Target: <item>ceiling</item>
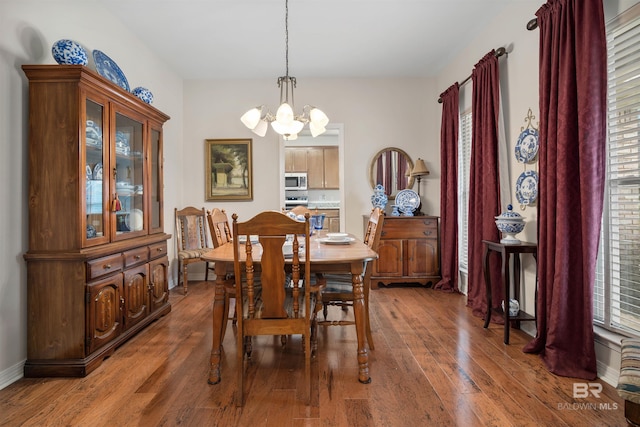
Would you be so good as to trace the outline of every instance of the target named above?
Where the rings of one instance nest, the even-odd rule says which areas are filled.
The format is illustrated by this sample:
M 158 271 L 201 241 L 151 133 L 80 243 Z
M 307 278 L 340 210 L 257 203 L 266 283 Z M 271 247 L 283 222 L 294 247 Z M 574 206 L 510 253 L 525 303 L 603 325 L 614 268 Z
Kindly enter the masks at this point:
M 503 8 L 520 0 L 289 0 L 289 75 L 298 77 L 340 78 L 351 77 L 419 77 L 436 75 L 444 66 L 472 41 L 473 34 L 484 29 Z M 275 78 L 285 75 L 285 0 L 98 0 L 119 19 L 176 72 L 185 79 Z

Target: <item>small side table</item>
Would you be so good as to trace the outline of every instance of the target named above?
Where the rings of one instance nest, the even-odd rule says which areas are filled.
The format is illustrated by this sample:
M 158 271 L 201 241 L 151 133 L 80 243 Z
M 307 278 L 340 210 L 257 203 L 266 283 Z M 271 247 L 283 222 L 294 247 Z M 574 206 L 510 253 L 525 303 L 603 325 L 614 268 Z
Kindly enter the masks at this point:
M 532 321 L 536 320 L 536 316 L 532 316 L 521 310 L 517 316 L 510 316 L 508 307 L 510 296 L 510 260 L 511 254 L 515 254 L 514 261 L 514 298 L 519 301 L 520 287 L 520 254 L 525 253 L 531 253 L 537 262 L 537 243 L 523 242 L 516 244 L 504 244 L 497 242 L 487 240 L 483 240 L 484 248 L 484 258 L 483 266 L 486 288 L 487 311 L 485 319 L 484 328 L 487 328 L 490 322 L 492 307 L 492 291 L 489 262 L 489 256 L 492 251 L 501 254 L 502 264 L 502 281 L 504 289 L 505 300 L 504 319 L 504 343 L 509 345 L 509 330 L 511 320 L 515 321 L 514 328 L 519 329 L 520 325 L 520 321 Z M 535 296 L 537 310 L 537 283 L 536 285 Z

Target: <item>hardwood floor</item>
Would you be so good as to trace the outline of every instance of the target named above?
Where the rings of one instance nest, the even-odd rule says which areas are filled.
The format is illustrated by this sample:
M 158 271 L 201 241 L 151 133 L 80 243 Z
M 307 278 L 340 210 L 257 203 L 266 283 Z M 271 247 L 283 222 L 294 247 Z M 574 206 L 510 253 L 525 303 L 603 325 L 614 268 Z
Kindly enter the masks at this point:
M 421 288 L 382 288 L 371 291 L 371 321 L 376 350 L 369 353 L 372 384 L 362 385 L 357 380 L 356 345 L 354 327 L 320 327 L 317 358 L 313 365 L 316 379 L 311 407 L 303 405 L 301 389 L 304 364 L 299 337 L 292 337 L 286 347 L 282 348 L 279 338 L 261 337 L 254 342 L 252 359 L 247 365 L 246 381 L 250 388 L 243 409 L 234 406 L 236 356 L 234 334 L 230 324 L 224 342 L 221 384 L 207 385 L 208 364 L 211 342 L 211 320 L 212 282 L 191 282 L 186 298 L 180 289 L 171 291 L 172 311 L 122 346 L 88 377 L 79 379 L 22 379 L 0 391 L 0 426 L 175 426 L 488 426 L 625 426 L 622 401 L 612 387 L 603 382 L 603 392 L 599 398 L 573 399 L 573 384 L 581 380 L 554 376 L 547 371 L 538 356 L 522 353 L 521 348 L 530 338 L 520 331 L 512 330 L 511 345 L 503 345 L 503 326 L 492 325 L 485 331 L 481 319 L 472 316 L 465 306 L 465 297 Z M 330 316 L 335 319 L 343 315 L 341 309 L 331 307 Z

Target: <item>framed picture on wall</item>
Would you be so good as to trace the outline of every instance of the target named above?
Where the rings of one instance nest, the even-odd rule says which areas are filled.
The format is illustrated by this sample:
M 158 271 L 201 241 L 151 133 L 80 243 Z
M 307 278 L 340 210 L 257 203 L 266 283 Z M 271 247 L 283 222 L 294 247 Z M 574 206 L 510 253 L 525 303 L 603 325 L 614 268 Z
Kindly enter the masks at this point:
M 252 174 L 252 139 L 207 139 L 205 154 L 206 164 L 205 175 L 206 201 L 219 201 L 252 200 L 252 187 L 253 183 Z

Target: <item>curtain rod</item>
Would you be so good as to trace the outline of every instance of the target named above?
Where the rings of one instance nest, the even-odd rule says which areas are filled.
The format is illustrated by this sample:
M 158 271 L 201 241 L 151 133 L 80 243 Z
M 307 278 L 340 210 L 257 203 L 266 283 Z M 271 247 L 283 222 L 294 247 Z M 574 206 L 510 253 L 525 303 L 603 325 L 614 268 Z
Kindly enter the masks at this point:
M 508 53 L 504 47 L 501 47 L 495 50 L 495 56 L 498 58 Z M 459 86 L 461 86 L 468 82 L 472 77 L 472 75 L 470 75 L 460 83 L 459 82 Z M 438 98 L 438 103 L 442 103 L 443 102 L 442 98 Z

